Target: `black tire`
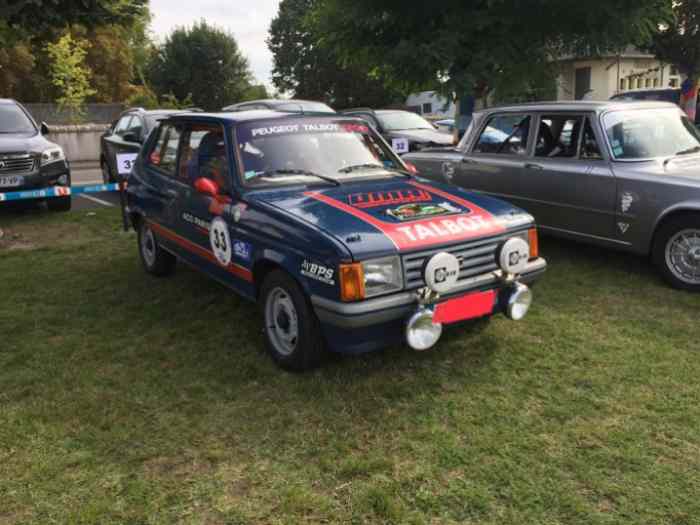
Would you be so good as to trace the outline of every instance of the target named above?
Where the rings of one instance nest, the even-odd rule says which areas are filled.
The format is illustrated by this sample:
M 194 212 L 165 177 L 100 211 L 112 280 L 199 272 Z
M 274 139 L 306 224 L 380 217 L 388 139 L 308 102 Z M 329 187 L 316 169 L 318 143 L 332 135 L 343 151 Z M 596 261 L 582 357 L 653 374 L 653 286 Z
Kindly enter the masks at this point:
M 267 349 L 274 361 L 281 367 L 287 370 L 299 372 L 315 368 L 322 362 L 326 353 L 326 346 L 318 320 L 307 297 L 294 279 L 282 270 L 274 270 L 266 276 L 262 285 L 259 301 L 263 315 L 265 340 Z M 290 341 L 284 342 L 282 338 L 289 335 Z M 287 323 L 287 331 L 283 328 Z M 292 328 L 296 324 L 296 331 Z M 271 312 L 277 312 L 276 316 Z
M 66 196 L 62 197 L 57 197 L 46 200 L 48 210 L 52 212 L 66 212 L 71 210 L 72 202 L 71 196 Z
M 101 160 L 101 165 L 102 177 L 104 184 L 108 184 L 116 182 L 115 178 L 112 174 L 109 164 L 103 157 Z
M 653 261 L 666 281 L 675 288 L 696 292 L 700 292 L 700 263 L 700 214 L 679 215 L 666 221 L 660 227 L 655 235 L 652 253 Z M 689 246 L 688 253 L 684 256 L 673 250 L 674 243 L 679 239 L 680 235 L 684 235 L 691 242 L 685 241 L 680 243 L 684 249 Z M 694 277 L 690 274 L 683 275 L 683 270 L 693 271 L 694 267 L 696 272 Z
M 144 269 L 149 273 L 156 276 L 161 277 L 169 275 L 173 272 L 176 264 L 176 257 L 162 249 L 158 243 L 157 238 L 146 221 L 140 221 L 138 232 L 138 243 L 139 253 Z

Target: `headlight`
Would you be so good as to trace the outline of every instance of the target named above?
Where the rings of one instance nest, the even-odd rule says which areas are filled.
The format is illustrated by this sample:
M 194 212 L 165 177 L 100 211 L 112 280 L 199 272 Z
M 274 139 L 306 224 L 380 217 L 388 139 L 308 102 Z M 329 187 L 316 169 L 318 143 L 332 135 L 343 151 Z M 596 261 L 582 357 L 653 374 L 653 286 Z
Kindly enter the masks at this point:
M 41 154 L 41 158 L 40 163 L 41 167 L 54 162 L 65 160 L 64 153 L 61 147 L 56 146 L 45 150 Z
M 390 292 L 399 290 L 403 288 L 403 280 L 401 272 L 401 264 L 398 256 L 392 256 L 383 258 L 365 261 L 362 264 L 364 279 L 365 297 L 370 297 Z

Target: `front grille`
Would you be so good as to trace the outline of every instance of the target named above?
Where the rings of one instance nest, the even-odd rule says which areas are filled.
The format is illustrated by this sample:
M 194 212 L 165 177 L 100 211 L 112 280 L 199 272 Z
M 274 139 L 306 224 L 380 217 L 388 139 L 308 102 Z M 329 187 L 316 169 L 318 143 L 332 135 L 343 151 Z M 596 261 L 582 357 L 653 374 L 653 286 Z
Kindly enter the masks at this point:
M 425 285 L 423 272 L 428 260 L 437 253 L 445 251 L 456 256 L 460 262 L 460 271 L 458 283 L 475 276 L 486 274 L 499 269 L 496 259 L 496 249 L 503 242 L 514 235 L 513 233 L 502 235 L 460 244 L 449 247 L 440 247 L 430 250 L 403 255 L 404 276 L 407 290 L 416 289 Z
M 34 158 L 28 154 L 13 154 L 11 155 L 0 155 L 0 175 L 11 174 L 18 174 L 31 172 L 34 166 Z

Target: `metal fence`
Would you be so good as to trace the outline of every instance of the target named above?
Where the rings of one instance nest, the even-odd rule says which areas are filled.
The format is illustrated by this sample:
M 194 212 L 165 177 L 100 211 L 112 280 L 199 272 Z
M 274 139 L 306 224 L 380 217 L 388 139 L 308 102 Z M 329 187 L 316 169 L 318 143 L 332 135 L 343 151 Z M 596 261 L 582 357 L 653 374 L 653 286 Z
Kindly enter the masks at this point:
M 28 103 L 23 104 L 32 115 L 37 122 L 45 122 L 50 125 L 70 124 L 73 119 L 69 111 L 60 110 L 57 104 L 47 103 Z M 122 104 L 86 104 L 85 111 L 82 121 L 87 123 L 108 124 L 115 120 L 126 107 Z

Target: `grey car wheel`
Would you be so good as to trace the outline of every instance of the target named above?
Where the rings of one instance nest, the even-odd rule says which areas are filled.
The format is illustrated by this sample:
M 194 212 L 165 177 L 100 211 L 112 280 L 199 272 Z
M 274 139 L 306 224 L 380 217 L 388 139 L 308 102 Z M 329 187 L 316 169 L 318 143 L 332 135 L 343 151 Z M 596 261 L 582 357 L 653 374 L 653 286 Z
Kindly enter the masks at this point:
M 275 287 L 268 295 L 266 299 L 265 310 L 265 318 L 267 334 L 270 342 L 274 348 L 276 352 L 283 356 L 289 356 L 294 352 L 299 340 L 299 328 L 298 315 L 293 302 L 289 294 L 280 287 Z
M 176 258 L 171 254 L 161 248 L 153 231 L 149 226 L 147 222 L 142 220 L 138 229 L 138 244 L 140 257 L 144 268 L 147 272 L 157 276 L 165 276 L 169 274 L 174 270 L 176 262 Z
M 693 286 L 700 286 L 700 229 L 693 228 L 689 228 L 677 232 L 667 240 L 665 251 L 665 258 L 666 264 L 670 272 L 679 280 Z

